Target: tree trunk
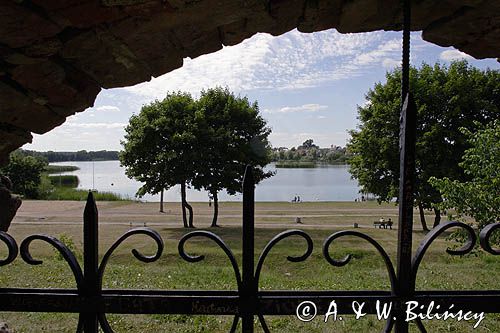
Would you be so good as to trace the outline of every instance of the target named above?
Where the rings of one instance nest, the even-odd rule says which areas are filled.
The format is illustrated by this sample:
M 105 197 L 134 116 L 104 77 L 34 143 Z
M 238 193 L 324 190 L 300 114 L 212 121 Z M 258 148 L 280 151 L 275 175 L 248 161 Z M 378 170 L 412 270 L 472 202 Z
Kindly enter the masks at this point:
M 193 221 L 193 210 L 191 205 L 186 201 L 185 200 L 185 205 L 189 212 L 189 223 L 188 227 L 190 228 L 194 228 Z
M 428 226 L 427 228 L 424 210 L 423 206 L 419 201 L 418 206 L 419 212 L 421 224 L 424 231 L 429 231 Z
M 184 228 L 188 228 L 188 226 L 186 214 L 186 187 L 185 182 L 182 182 L 181 185 L 181 203 L 182 213 Z
M 212 222 L 211 227 L 217 227 L 218 211 L 218 198 L 217 191 L 213 191 L 212 194 L 214 202 L 214 207 L 213 218 Z
M 164 189 L 161 190 L 160 201 L 160 213 L 164 213 Z
M 435 207 L 434 206 L 435 218 L 433 227 L 437 227 L 440 224 L 441 220 L 441 213 L 440 209 L 439 209 Z

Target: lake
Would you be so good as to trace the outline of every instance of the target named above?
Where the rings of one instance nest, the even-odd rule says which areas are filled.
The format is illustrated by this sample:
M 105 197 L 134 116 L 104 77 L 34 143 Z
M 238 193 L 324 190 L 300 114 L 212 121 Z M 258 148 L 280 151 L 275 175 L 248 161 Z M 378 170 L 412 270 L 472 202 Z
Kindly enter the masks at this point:
M 256 192 L 255 196 L 257 201 L 289 201 L 299 195 L 302 201 L 353 201 L 360 196 L 358 182 L 350 178 L 347 165 L 327 165 L 314 168 L 275 168 L 274 164 L 270 164 L 265 169 L 277 172 L 274 176 L 261 182 L 256 187 Z M 125 171 L 120 165 L 119 161 L 101 161 L 97 162 L 60 162 L 51 164 L 58 165 L 73 165 L 79 167 L 79 170 L 72 172 L 65 172 L 61 175 L 75 175 L 79 177 L 80 183 L 78 188 L 87 190 L 93 187 L 99 191 L 108 191 L 117 193 L 125 197 L 134 198 L 136 192 L 141 185 L 138 181 L 127 178 Z M 197 191 L 193 189 L 188 189 L 187 196 L 188 201 L 208 201 L 208 193 L 204 191 Z M 165 192 L 165 201 L 180 201 L 180 187 L 176 186 Z M 219 201 L 242 201 L 242 194 L 231 196 L 222 191 L 219 195 Z M 146 195 L 141 200 L 159 202 L 159 195 Z

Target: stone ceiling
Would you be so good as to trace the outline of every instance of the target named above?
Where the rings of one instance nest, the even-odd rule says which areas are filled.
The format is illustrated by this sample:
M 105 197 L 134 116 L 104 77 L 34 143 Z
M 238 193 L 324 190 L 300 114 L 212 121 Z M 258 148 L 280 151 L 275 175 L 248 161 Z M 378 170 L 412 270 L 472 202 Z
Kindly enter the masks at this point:
M 277 36 L 295 28 L 303 32 L 311 32 L 334 28 L 343 33 L 401 29 L 400 0 L 112 0 L 0 0 L 0 162 L 11 151 L 32 140 L 32 133 L 43 134 L 62 124 L 67 117 L 92 105 L 101 88 L 121 87 L 139 83 L 181 67 L 186 56 L 192 58 L 221 49 L 223 45 L 235 45 L 258 32 L 267 32 Z M 477 58 L 500 58 L 500 0 L 414 0 L 412 30 L 423 31 L 423 39 L 442 46 L 453 46 Z

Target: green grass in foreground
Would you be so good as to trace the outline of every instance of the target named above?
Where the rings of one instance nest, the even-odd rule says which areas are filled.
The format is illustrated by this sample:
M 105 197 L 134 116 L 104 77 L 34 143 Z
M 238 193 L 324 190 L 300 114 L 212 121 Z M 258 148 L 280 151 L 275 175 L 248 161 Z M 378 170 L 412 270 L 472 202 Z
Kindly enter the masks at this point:
M 75 166 L 65 165 L 49 165 L 45 168 L 47 173 L 51 174 L 55 173 L 68 172 L 79 170 L 79 168 Z
M 54 190 L 47 194 L 44 200 L 60 200 L 81 201 L 85 201 L 88 195 L 88 191 L 86 190 L 77 189 L 65 187 L 55 187 Z M 94 192 L 94 198 L 98 201 L 118 201 L 129 200 L 120 195 L 112 192 Z
M 159 229 L 165 243 L 165 252 L 157 263 L 144 264 L 134 259 L 130 252 L 133 247 L 145 254 L 153 254 L 155 243 L 143 236 L 137 236 L 119 247 L 110 261 L 104 279 L 104 288 L 165 289 L 200 289 L 235 290 L 236 286 L 232 269 L 227 258 L 221 250 L 208 240 L 192 239 L 185 245 L 189 254 L 205 254 L 206 259 L 198 263 L 188 263 L 182 260 L 177 252 L 177 240 L 188 231 L 182 229 Z M 305 262 L 291 263 L 286 260 L 287 255 L 300 255 L 305 249 L 303 240 L 299 238 L 288 239 L 277 245 L 270 253 L 264 265 L 259 286 L 261 290 L 283 289 L 304 290 L 389 290 L 389 282 L 383 261 L 368 243 L 354 238 L 341 239 L 332 244 L 331 253 L 333 257 L 340 258 L 349 253 L 353 255 L 352 262 L 343 267 L 332 267 L 322 258 L 321 245 L 325 238 L 336 230 L 308 230 L 315 246 L 313 254 Z M 448 244 L 440 238 L 429 250 L 418 273 L 417 288 L 423 290 L 500 289 L 498 277 L 500 270 L 500 258 L 484 254 L 477 256 L 455 257 L 445 254 Z M 51 248 L 41 243 L 35 243 L 32 252 L 35 257 L 45 260 L 43 265 L 29 266 L 18 259 L 12 264 L 2 268 L 0 275 L 0 287 L 30 287 L 75 288 L 74 280 L 66 263 L 56 258 Z M 115 332 L 228 332 L 232 317 L 169 315 L 118 315 L 108 314 L 108 319 Z M 346 316 L 342 322 L 323 323 L 321 315 L 309 323 L 302 323 L 293 316 L 267 316 L 267 322 L 272 332 L 380 332 L 384 324 L 371 315 L 359 320 Z M 72 314 L 18 313 L 0 313 L 0 321 L 6 321 L 17 333 L 30 332 L 75 332 L 78 315 Z M 395 262 L 397 232 L 373 229 L 362 230 L 379 241 Z M 434 321 L 425 324 L 429 332 L 472 332 L 472 323 L 449 321 Z M 215 229 L 233 251 L 237 259 L 241 263 L 241 228 L 232 227 Z M 101 255 L 127 228 L 123 226 L 103 226 L 101 228 Z M 500 332 L 500 315 L 487 314 L 486 318 L 474 332 Z M 260 252 L 268 241 L 282 229 L 256 229 L 256 254 Z M 65 234 L 64 238 L 72 237 L 78 253 L 82 250 L 80 228 L 64 226 L 57 229 Z M 18 241 L 26 236 L 13 231 Z M 421 233 L 414 233 L 416 242 L 422 238 Z M 256 322 L 256 333 L 262 331 Z M 412 326 L 412 332 L 418 331 Z

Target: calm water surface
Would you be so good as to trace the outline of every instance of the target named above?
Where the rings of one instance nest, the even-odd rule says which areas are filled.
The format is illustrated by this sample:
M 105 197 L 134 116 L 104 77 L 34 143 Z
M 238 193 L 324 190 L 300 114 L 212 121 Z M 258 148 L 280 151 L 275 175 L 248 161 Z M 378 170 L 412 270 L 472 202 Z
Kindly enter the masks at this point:
M 348 166 L 343 165 L 337 166 L 324 166 L 316 168 L 297 169 L 293 168 L 277 168 L 271 163 L 266 169 L 277 172 L 274 176 L 261 182 L 256 187 L 256 201 L 289 201 L 298 195 L 302 201 L 352 201 L 360 196 L 358 192 L 359 188 L 357 181 L 351 179 L 348 170 Z M 120 166 L 119 161 L 104 161 L 100 162 L 61 162 L 52 164 L 59 165 L 74 165 L 81 168 L 74 172 L 66 172 L 61 174 L 77 175 L 80 181 L 79 189 L 88 189 L 94 188 L 100 191 L 109 191 L 121 194 L 126 197 L 134 198 L 136 192 L 142 184 L 128 178 L 125 174 L 124 168 Z M 191 188 L 187 193 L 188 201 L 208 201 L 208 193 L 204 191 L 197 191 Z M 165 192 L 165 201 L 180 201 L 180 186 L 176 186 Z M 220 201 L 239 201 L 243 198 L 241 194 L 231 196 L 222 191 L 219 195 Z M 159 201 L 159 195 L 146 195 L 141 199 L 147 201 Z

